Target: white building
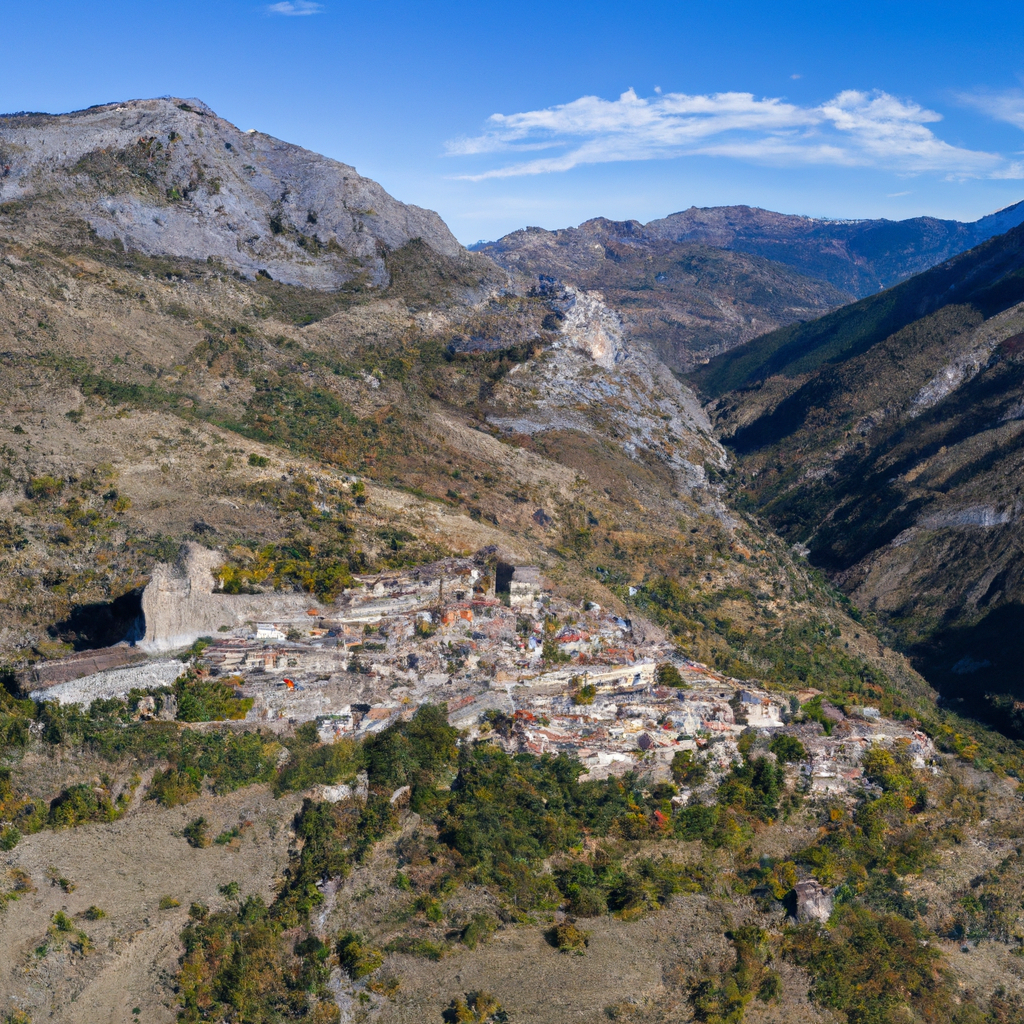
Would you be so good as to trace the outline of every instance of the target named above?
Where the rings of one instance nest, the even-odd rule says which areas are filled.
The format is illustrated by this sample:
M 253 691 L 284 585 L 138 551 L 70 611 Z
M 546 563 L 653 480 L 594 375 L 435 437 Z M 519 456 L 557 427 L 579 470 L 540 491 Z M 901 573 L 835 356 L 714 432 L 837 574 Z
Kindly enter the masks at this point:
M 273 623 L 258 623 L 256 629 L 255 638 L 258 640 L 282 640 L 286 639 L 285 634 L 281 631 Z

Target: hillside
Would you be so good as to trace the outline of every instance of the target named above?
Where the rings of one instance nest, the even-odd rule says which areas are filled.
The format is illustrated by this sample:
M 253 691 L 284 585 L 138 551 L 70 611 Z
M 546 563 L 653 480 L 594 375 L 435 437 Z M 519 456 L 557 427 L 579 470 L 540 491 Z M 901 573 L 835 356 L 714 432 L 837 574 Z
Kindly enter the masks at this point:
M 1021 461 L 1020 412 L 1024 398 L 1020 340 L 1024 332 L 1024 229 L 1017 228 L 908 281 L 810 324 L 770 334 L 699 370 L 692 379 L 714 400 L 712 410 L 720 433 L 739 458 L 736 495 L 830 575 L 864 612 L 875 613 L 944 696 L 1016 733 L 1022 728 L 1018 719 L 1022 563 L 1018 526 Z
M 486 256 L 439 251 L 426 239 L 373 243 L 377 270 L 330 292 L 303 287 L 172 252 L 139 250 L 130 224 L 123 238 L 106 239 L 87 224 L 95 197 L 72 171 L 84 158 L 75 150 L 47 175 L 18 174 L 28 195 L 0 206 L 4 400 L 10 413 L 4 463 L 6 655 L 15 661 L 112 640 L 121 620 L 109 604 L 144 583 L 149 567 L 186 539 L 223 547 L 303 543 L 344 570 L 389 559 L 386 540 L 400 525 L 404 496 L 360 506 L 325 527 L 297 513 L 317 494 L 338 494 L 345 475 L 355 474 L 387 489 L 398 487 L 452 523 L 450 547 L 464 549 L 453 537 L 493 534 L 573 581 L 611 599 L 636 583 L 702 565 L 691 586 L 710 610 L 731 593 L 731 615 L 690 615 L 693 652 L 728 663 L 751 643 L 717 622 L 749 621 L 770 648 L 772 626 L 751 595 L 766 588 L 799 606 L 808 584 L 792 579 L 787 555 L 728 512 L 715 479 L 726 467 L 725 456 L 695 398 L 597 295 L 554 285 L 517 293 Z M 185 101 L 145 101 L 78 115 L 12 121 L 49 139 L 81 130 L 79 149 L 91 152 L 82 119 L 95 118 L 96 141 L 109 141 L 105 118 L 169 118 L 161 143 L 187 165 L 207 159 L 212 131 L 235 131 Z M 278 277 L 307 272 L 310 258 L 297 246 L 280 249 Z M 107 201 L 125 205 L 137 184 L 131 175 L 109 181 Z M 226 178 L 220 198 L 241 203 L 253 194 L 243 176 L 237 201 Z M 180 117 L 195 120 L 196 153 L 183 134 Z M 43 166 L 43 156 L 25 150 L 23 166 Z M 296 194 L 311 187 L 300 176 L 291 183 Z M 55 195 L 37 182 L 60 181 Z M 736 559 L 733 550 L 764 552 Z
M 8 174 L 0 207 L 0 941 L 0 1013 L 9 1020 L 186 1022 L 638 1021 L 1017 1024 L 1023 1018 L 1019 780 L 1024 762 L 1019 744 L 949 709 L 863 613 L 730 494 L 735 463 L 698 400 L 627 313 L 585 281 L 514 273 L 455 244 L 436 215 L 405 206 L 342 165 L 228 125 L 197 100 L 157 100 L 0 120 Z M 836 292 L 755 257 L 700 248 L 724 308 L 733 289 L 740 323 L 833 306 Z M 1013 310 L 984 322 L 974 344 L 1015 352 Z M 976 266 L 978 296 L 988 267 L 1011 268 L 1013 257 L 996 246 Z
M 496 242 L 472 247 L 532 284 L 539 278 L 599 290 L 620 316 L 634 338 L 648 343 L 671 368 L 684 371 L 778 326 L 813 318 L 850 300 L 851 295 L 822 282 L 811 280 L 780 264 L 699 241 L 680 243 L 653 235 L 635 221 L 614 222 L 599 217 L 574 228 L 550 231 L 532 227 L 513 233 Z

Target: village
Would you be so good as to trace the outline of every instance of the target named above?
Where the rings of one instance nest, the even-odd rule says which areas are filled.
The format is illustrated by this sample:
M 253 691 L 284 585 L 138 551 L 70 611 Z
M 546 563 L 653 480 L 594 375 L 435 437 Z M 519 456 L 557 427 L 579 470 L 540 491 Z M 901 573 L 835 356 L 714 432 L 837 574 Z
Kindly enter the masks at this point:
M 738 758 L 737 741 L 747 728 L 771 735 L 784 728 L 801 739 L 810 757 L 797 768 L 794 782 L 812 794 L 838 796 L 864 786 L 860 758 L 872 744 L 904 743 L 920 768 L 936 753 L 926 735 L 885 719 L 872 707 L 842 710 L 822 704 L 833 726 L 828 736 L 818 722 L 793 721 L 800 704 L 815 698 L 819 691 L 771 692 L 751 682 L 731 679 L 683 656 L 660 631 L 610 612 L 593 603 L 575 604 L 555 595 L 535 566 L 498 566 L 494 573 L 470 559 L 449 559 L 426 566 L 364 578 L 326 616 L 308 608 L 306 622 L 261 622 L 221 633 L 198 655 L 198 669 L 237 686 L 239 694 L 254 700 L 246 720 L 281 733 L 315 720 L 321 741 L 364 737 L 412 714 L 422 703 L 446 703 L 450 723 L 471 739 L 486 738 L 513 753 L 566 754 L 578 759 L 591 779 L 638 769 L 657 781 L 668 780 L 676 753 L 689 750 L 709 765 L 711 782 Z
M 822 700 L 817 704 L 830 729 L 800 713 L 801 705 L 821 696 L 814 688 L 787 692 L 727 676 L 683 656 L 668 636 L 647 621 L 627 619 L 592 602 L 572 602 L 558 595 L 538 567 L 506 564 L 489 552 L 360 577 L 333 603 L 325 605 L 299 594 L 223 595 L 212 588 L 207 554 L 191 550 L 180 565 L 155 574 L 155 596 L 147 603 L 147 636 L 171 635 L 192 647 L 169 658 L 168 644 L 137 648 L 125 644 L 52 665 L 23 687 L 31 699 L 83 704 L 140 690 L 167 691 L 189 663 L 196 676 L 225 683 L 252 703 L 242 723 L 286 735 L 303 723 L 315 722 L 321 742 L 362 738 L 413 715 L 422 703 L 445 704 L 449 722 L 471 740 L 485 738 L 512 753 L 570 755 L 592 780 L 639 770 L 654 782 L 670 780 L 673 758 L 688 750 L 706 766 L 706 790 L 739 759 L 738 740 L 749 729 L 769 738 L 782 729 L 801 740 L 808 758 L 788 768 L 792 783 L 810 794 L 840 798 L 865 787 L 860 758 L 872 745 L 902 743 L 920 769 L 936 757 L 929 737 L 868 707 L 839 709 Z M 147 717 L 159 703 L 151 697 L 140 701 L 136 714 Z M 174 697 L 163 697 L 160 716 L 174 718 Z M 693 794 L 684 788 L 675 799 L 684 804 Z M 252 613 L 269 612 L 264 619 L 244 619 Z

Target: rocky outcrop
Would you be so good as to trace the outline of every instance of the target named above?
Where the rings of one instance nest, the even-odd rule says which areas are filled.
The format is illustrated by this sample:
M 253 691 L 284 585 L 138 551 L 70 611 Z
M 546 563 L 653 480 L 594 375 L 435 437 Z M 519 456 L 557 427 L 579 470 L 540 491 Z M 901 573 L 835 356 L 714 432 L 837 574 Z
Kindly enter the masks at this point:
M 224 560 L 221 554 L 192 542 L 183 546 L 175 564 L 160 563 L 155 567 L 141 599 L 146 631 L 138 646 L 149 652 L 166 651 L 188 646 L 201 636 L 213 635 L 223 628 L 231 629 L 263 621 L 271 621 L 279 624 L 308 622 L 310 613 L 319 616 L 325 611 L 310 595 L 291 593 L 278 594 L 232 595 L 214 593 L 215 580 L 214 571 Z
M 330 290 L 363 273 L 377 286 L 388 282 L 382 254 L 419 237 L 441 255 L 458 256 L 464 251 L 437 213 L 396 201 L 379 184 L 358 174 L 352 167 L 256 131 L 241 131 L 196 99 L 163 98 L 104 105 L 65 115 L 19 115 L 0 117 L 0 201 L 28 200 L 45 193 L 51 213 L 55 204 L 88 223 L 102 238 L 118 240 L 128 249 L 151 255 L 169 255 L 224 263 L 251 278 L 261 271 L 282 282 Z
M 627 355 L 623 347 L 623 333 L 621 320 L 617 314 L 605 304 L 604 297 L 600 292 L 576 290 L 570 287 L 566 290 L 572 295 L 573 301 L 566 314 L 562 329 L 562 335 L 558 344 L 567 345 L 589 356 L 596 363 L 606 369 L 611 369 Z
M 795 887 L 796 901 L 796 915 L 798 923 L 818 922 L 823 923 L 827 922 L 832 913 L 833 905 L 832 894 L 814 879 L 808 879 L 797 883 Z

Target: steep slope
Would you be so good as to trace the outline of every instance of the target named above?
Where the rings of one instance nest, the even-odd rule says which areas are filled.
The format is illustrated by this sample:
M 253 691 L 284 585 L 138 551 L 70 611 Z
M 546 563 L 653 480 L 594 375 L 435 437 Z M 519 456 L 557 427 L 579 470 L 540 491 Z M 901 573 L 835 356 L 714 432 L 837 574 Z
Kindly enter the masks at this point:
M 700 242 L 678 244 L 651 234 L 636 221 L 615 222 L 600 218 L 572 228 L 550 232 L 535 227 L 517 231 L 496 242 L 472 247 L 533 283 L 555 280 L 590 289 L 599 289 L 627 325 L 632 336 L 650 344 L 662 360 L 675 369 L 688 369 L 753 337 L 789 323 L 811 319 L 850 300 L 850 295 L 822 282 L 810 280 L 775 262 Z
M 443 256 L 456 257 L 464 251 L 436 213 L 397 202 L 376 183 L 359 175 L 353 168 L 255 131 L 244 132 L 219 117 L 201 101 L 166 98 L 105 105 L 65 115 L 22 114 L 0 117 L 0 202 L 45 233 L 63 219 L 84 220 L 101 239 L 117 240 L 125 249 L 219 263 L 250 278 L 260 273 L 284 282 L 332 290 L 358 278 L 377 286 L 387 282 L 380 248 L 395 249 L 418 237 Z
M 796 663 L 813 648 L 822 615 L 850 638 L 855 631 L 834 600 L 793 567 L 783 548 L 728 511 L 719 480 L 728 463 L 699 404 L 600 295 L 551 285 L 521 295 L 503 287 L 504 275 L 482 255 L 440 252 L 424 238 L 374 249 L 384 287 L 350 282 L 334 293 L 226 271 L 225 266 L 161 250 L 143 252 L 87 229 L 94 210 L 61 150 L 69 125 L 94 124 L 94 136 L 82 128 L 76 146 L 93 154 L 109 139 L 105 118 L 124 116 L 112 106 L 95 114 L 38 120 L 39 146 L 20 155 L 24 167 L 53 166 L 69 192 L 29 184 L 30 197 L 0 205 L 0 325 L 4 358 L 0 379 L 8 416 L 3 454 L 5 657 L 17 662 L 109 640 L 127 611 L 111 604 L 144 584 L 149 568 L 188 538 L 228 549 L 267 543 L 303 554 L 278 583 L 291 588 L 352 570 L 500 542 L 530 555 L 581 595 L 671 618 L 688 649 L 722 666 L 779 662 L 779 672 L 807 673 Z M 400 493 L 354 508 L 343 499 L 351 473 L 405 491 L 451 519 L 435 538 L 433 520 L 421 532 Z M 176 127 L 175 161 L 202 165 L 213 131 L 233 132 L 178 104 L 154 101 L 161 116 L 196 119 L 195 146 Z M 899 682 L 913 676 L 866 639 L 852 649 Z M 133 210 L 134 183 L 119 171 L 109 186 L 117 209 Z M 220 200 L 242 204 L 253 196 L 247 178 L 223 178 Z M 809 630 L 779 647 L 776 606 Z M 665 608 L 641 589 L 667 579 L 685 582 Z M 128 243 L 150 229 L 138 219 L 123 225 Z M 305 269 L 295 251 L 281 249 L 281 266 Z M 145 101 L 132 117 L 153 116 Z M 771 610 L 754 595 L 774 594 Z M 259 472 L 264 458 L 281 471 Z
M 825 281 L 860 298 L 895 284 L 1024 222 L 1024 201 L 970 223 L 922 217 L 900 221 L 878 220 L 835 221 L 781 214 L 744 206 L 689 209 L 649 223 L 643 228 L 647 235 L 676 243 L 699 243 L 754 254 L 789 266 L 810 277 Z
M 812 323 L 761 338 L 698 371 L 693 378 L 715 400 L 711 408 L 720 432 L 740 458 L 737 494 L 749 509 L 761 511 L 784 538 L 807 549 L 812 562 L 826 570 L 863 610 L 877 613 L 939 691 L 1010 730 L 1021 732 L 1019 663 L 1024 653 L 1024 563 L 1019 526 L 1024 448 L 1021 431 L 1024 402 L 1024 228 L 1017 228 L 898 286 Z

